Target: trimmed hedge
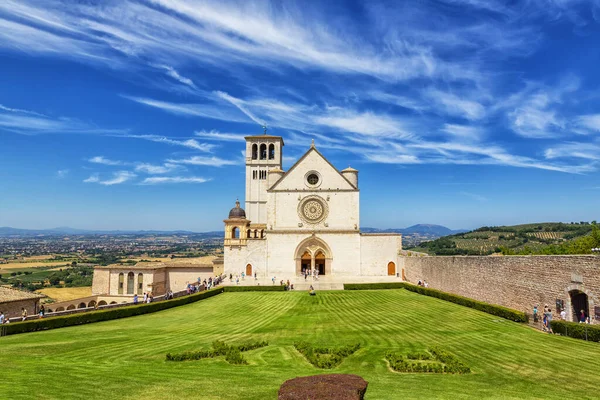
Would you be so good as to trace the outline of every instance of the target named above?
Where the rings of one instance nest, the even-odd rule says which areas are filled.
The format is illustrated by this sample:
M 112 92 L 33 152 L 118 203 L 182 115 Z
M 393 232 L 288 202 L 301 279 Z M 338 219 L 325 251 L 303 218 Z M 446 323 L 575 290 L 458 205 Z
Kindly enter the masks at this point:
M 151 313 L 195 302 L 223 293 L 223 288 L 220 287 L 215 289 L 177 298 L 170 300 L 123 307 L 106 310 L 93 311 L 63 316 L 51 317 L 43 319 L 12 323 L 3 326 L 6 335 L 52 329 L 85 324 L 116 319 Z
M 344 284 L 344 290 L 369 290 L 390 289 L 400 289 L 405 288 L 406 284 L 403 282 L 389 282 L 387 283 L 376 283 L 354 284 Z
M 433 289 L 410 284 L 403 282 L 393 282 L 391 283 L 355 284 L 344 284 L 344 290 L 366 290 L 389 289 L 398 289 L 403 288 L 413 292 L 447 301 L 471 308 L 513 321 L 525 323 L 529 320 L 525 313 L 505 307 L 491 304 L 465 297 Z
M 341 363 L 346 357 L 357 351 L 360 347 L 360 343 L 345 346 L 340 348 L 320 347 L 315 347 L 308 343 L 303 341 L 294 343 L 295 348 L 313 365 L 318 368 L 325 369 L 330 369 L 335 367 Z
M 391 352 L 387 352 L 385 357 L 393 371 L 408 373 L 436 373 L 459 374 L 465 374 L 471 372 L 470 368 L 453 355 L 437 347 L 428 348 L 428 353 L 411 353 L 405 357 L 397 353 Z M 433 359 L 438 362 L 432 362 Z M 426 362 L 419 362 L 423 360 Z
M 173 354 L 170 353 L 166 354 L 166 361 L 179 361 L 198 360 L 206 358 L 212 358 L 220 356 L 225 356 L 225 360 L 232 364 L 241 365 L 248 364 L 240 352 L 248 351 L 267 346 L 269 344 L 265 341 L 248 342 L 235 346 L 236 345 L 230 346 L 222 341 L 215 341 L 212 345 L 214 350 L 203 350 Z
M 562 335 L 567 336 L 578 339 L 586 340 L 586 331 L 587 333 L 587 341 L 600 342 L 600 326 L 581 323 L 563 321 L 559 320 L 554 320 L 550 322 L 553 333 Z
M 285 291 L 285 287 L 281 285 L 274 285 L 270 286 L 224 286 L 223 288 L 225 292 L 255 292 L 259 291 L 264 292 Z

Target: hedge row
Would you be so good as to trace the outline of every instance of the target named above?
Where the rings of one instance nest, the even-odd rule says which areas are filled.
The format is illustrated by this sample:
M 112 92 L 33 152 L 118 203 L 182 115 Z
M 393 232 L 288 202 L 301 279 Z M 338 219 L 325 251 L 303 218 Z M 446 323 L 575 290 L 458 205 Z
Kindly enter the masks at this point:
M 597 342 L 600 342 L 600 326 L 581 323 L 563 321 L 559 320 L 551 320 L 551 326 L 553 333 L 580 339 Z
M 86 312 L 64 316 L 50 317 L 43 319 L 12 323 L 3 326 L 6 335 L 38 331 L 91 323 L 116 319 L 151 313 L 194 302 L 214 296 L 223 292 L 223 287 L 218 288 L 170 300 L 111 309 Z
M 285 287 L 280 285 L 273 285 L 271 286 L 224 286 L 223 288 L 225 292 L 253 292 L 257 291 L 264 292 L 281 291 L 285 291 Z
M 231 346 L 222 341 L 215 341 L 212 345 L 214 350 L 203 350 L 173 354 L 169 353 L 165 356 L 167 361 L 179 361 L 198 360 L 206 358 L 212 358 L 220 356 L 225 356 L 226 361 L 232 364 L 241 365 L 247 364 L 247 361 L 242 356 L 241 352 L 248 351 L 267 346 L 269 344 L 265 341 L 248 342 L 235 346 Z
M 447 301 L 481 311 L 516 322 L 527 322 L 528 318 L 525 313 L 505 307 L 491 304 L 465 297 L 429 288 L 414 285 L 402 282 L 397 282 L 393 283 L 352 284 L 344 284 L 344 290 L 365 290 L 388 289 L 396 289 L 403 288 L 413 292 Z
M 403 282 L 389 282 L 387 283 L 376 283 L 354 284 L 344 284 L 344 290 L 369 290 L 390 289 L 400 289 L 405 288 L 406 284 Z
M 315 347 L 308 343 L 303 341 L 294 343 L 295 348 L 313 365 L 318 368 L 325 369 L 333 368 L 340 364 L 346 357 L 357 351 L 360 347 L 360 343 L 353 344 L 338 348 L 324 347 Z
M 412 372 L 423 373 L 437 373 L 460 374 L 470 373 L 471 371 L 469 367 L 463 363 L 453 355 L 441 349 L 433 347 L 429 349 L 429 353 L 412 354 L 406 357 L 394 352 L 387 352 L 385 356 L 389 363 L 391 368 L 395 371 L 408 373 Z M 435 359 L 438 362 L 430 362 Z M 419 362 L 422 360 L 427 360 L 424 362 Z

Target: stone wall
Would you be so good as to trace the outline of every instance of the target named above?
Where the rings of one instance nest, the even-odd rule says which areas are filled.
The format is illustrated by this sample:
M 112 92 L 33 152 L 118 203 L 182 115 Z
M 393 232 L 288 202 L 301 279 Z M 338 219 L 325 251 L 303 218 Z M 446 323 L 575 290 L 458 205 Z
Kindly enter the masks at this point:
M 592 317 L 595 313 L 594 306 L 600 306 L 600 256 L 467 256 L 403 257 L 406 271 L 406 279 L 415 284 L 419 279 L 428 281 L 430 287 L 483 301 L 508 307 L 531 314 L 534 305 L 538 304 L 541 310 L 546 303 L 555 312 L 557 300 L 563 300 L 568 320 L 574 320 L 570 292 L 576 289 L 587 294 L 589 303 L 589 312 Z
M 33 299 L 25 299 L 12 301 L 8 302 L 4 302 L 0 304 L 0 309 L 4 314 L 6 318 L 20 317 L 22 312 L 21 309 L 24 308 L 26 309 L 29 316 L 38 314 L 39 308 L 39 301 L 38 297 Z

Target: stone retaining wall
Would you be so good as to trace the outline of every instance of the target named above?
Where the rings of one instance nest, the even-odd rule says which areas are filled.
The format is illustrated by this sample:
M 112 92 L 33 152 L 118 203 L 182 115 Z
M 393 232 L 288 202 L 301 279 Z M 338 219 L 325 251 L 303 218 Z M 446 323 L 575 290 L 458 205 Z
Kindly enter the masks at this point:
M 600 312 L 600 256 L 444 256 L 422 257 L 404 257 L 404 265 L 406 272 L 406 280 L 415 284 L 420 280 L 426 280 L 430 287 L 494 304 L 505 306 L 531 314 L 534 305 L 539 304 L 540 313 L 546 303 L 555 312 L 557 300 L 563 300 L 567 314 L 567 320 L 574 320 L 569 291 L 578 290 L 587 294 L 589 303 L 589 313 L 591 317 Z

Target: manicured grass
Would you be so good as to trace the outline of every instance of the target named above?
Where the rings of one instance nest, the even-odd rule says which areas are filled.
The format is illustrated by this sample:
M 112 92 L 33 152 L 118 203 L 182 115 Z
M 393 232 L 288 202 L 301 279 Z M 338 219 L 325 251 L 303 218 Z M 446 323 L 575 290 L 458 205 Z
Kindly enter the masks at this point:
M 226 293 L 192 304 L 148 315 L 61 329 L 10 336 L 0 338 L 0 398 L 74 398 L 173 399 L 192 398 L 215 399 L 275 399 L 279 386 L 286 380 L 298 376 L 326 373 L 350 373 L 359 375 L 368 381 L 367 399 L 433 398 L 456 399 L 489 398 L 587 398 L 595 396 L 600 368 L 600 345 L 541 333 L 528 327 L 471 309 L 403 290 L 319 292 L 314 298 L 303 292 L 245 293 Z M 390 372 L 384 355 L 389 350 L 407 353 L 423 351 L 432 346 L 437 346 L 451 353 L 471 368 L 472 373 L 461 375 L 413 373 L 405 374 Z M 232 365 L 220 358 L 175 363 L 165 361 L 165 354 L 190 350 L 209 349 L 214 340 L 222 340 L 232 345 L 252 340 L 266 340 L 270 346 L 243 353 L 250 365 Z M 294 348 L 294 342 L 303 340 L 318 346 L 342 346 L 360 342 L 361 348 L 331 371 L 314 368 Z

